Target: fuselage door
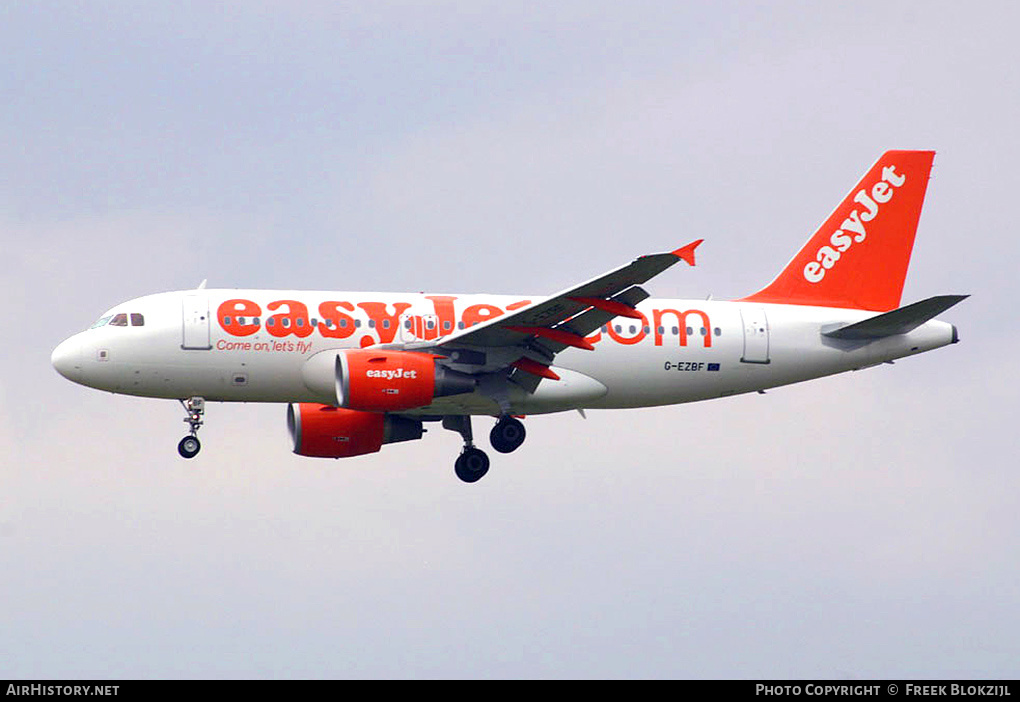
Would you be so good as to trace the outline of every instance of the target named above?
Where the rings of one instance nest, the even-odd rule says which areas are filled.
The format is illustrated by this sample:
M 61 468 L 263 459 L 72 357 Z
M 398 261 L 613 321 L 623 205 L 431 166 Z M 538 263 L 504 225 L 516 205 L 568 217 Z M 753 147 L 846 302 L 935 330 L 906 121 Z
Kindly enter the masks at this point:
M 411 315 L 404 314 L 399 317 L 400 340 L 403 342 L 412 342 L 417 340 L 414 334 L 415 317 Z
M 434 314 L 426 314 L 422 315 L 400 315 L 400 336 L 402 341 L 409 342 L 424 340 L 435 340 L 441 335 L 438 316 Z
M 210 326 L 208 300 L 205 294 L 190 294 L 183 297 L 183 316 L 182 349 L 207 350 L 212 348 L 210 340 Z
M 764 308 L 743 306 L 740 310 L 744 332 L 744 349 L 741 361 L 747 363 L 755 363 L 766 364 L 770 362 L 769 355 L 769 327 L 767 317 Z

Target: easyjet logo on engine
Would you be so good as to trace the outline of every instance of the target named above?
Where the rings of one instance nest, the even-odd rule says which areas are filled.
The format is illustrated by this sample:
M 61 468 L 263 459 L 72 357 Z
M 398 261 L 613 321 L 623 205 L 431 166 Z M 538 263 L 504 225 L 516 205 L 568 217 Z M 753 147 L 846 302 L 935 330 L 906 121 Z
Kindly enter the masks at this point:
M 895 164 L 882 168 L 882 179 L 867 188 L 863 188 L 855 194 L 853 201 L 861 205 L 863 209 L 853 209 L 843 221 L 839 228 L 832 233 L 827 244 L 818 248 L 814 259 L 805 265 L 803 273 L 805 279 L 810 283 L 819 283 L 825 278 L 827 271 L 833 269 L 844 254 L 856 243 L 863 243 L 867 237 L 866 223 L 873 221 L 878 215 L 882 206 L 891 200 L 896 189 L 900 188 L 906 181 L 906 175 L 897 174 Z
M 402 379 L 417 379 L 417 370 L 406 370 L 402 368 L 396 369 L 367 370 L 365 375 L 369 378 L 379 378 L 387 380 Z

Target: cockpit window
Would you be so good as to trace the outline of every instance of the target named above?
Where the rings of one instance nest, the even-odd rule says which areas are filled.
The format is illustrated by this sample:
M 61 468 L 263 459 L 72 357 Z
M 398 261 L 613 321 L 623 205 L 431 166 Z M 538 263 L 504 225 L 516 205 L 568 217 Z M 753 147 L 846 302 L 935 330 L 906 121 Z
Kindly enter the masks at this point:
M 104 316 L 91 325 L 90 329 L 95 329 L 106 326 L 128 327 L 130 322 L 130 326 L 135 327 L 145 326 L 144 314 L 138 313 L 118 313 Z

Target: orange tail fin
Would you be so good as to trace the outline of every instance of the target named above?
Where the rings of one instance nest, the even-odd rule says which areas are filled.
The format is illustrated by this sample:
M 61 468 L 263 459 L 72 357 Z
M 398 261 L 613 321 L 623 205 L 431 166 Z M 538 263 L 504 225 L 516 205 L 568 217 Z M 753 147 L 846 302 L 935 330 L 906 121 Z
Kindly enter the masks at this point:
M 916 230 L 934 157 L 934 151 L 887 151 L 872 167 L 775 280 L 762 290 L 748 297 L 744 301 L 838 307 L 888 312 L 899 306 Z

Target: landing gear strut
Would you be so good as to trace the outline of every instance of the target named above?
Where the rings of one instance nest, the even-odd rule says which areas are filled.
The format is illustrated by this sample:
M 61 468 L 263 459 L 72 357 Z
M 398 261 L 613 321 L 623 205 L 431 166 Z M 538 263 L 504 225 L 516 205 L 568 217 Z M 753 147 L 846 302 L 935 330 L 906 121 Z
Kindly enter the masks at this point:
M 450 430 L 460 433 L 464 441 L 464 448 L 455 463 L 455 472 L 458 478 L 467 483 L 474 483 L 481 479 L 488 471 L 490 463 L 488 456 L 481 450 L 474 446 L 470 415 L 451 415 L 443 418 L 443 427 Z
M 490 432 L 490 442 L 494 449 L 501 453 L 509 453 L 514 451 L 522 445 L 526 437 L 525 425 L 519 420 L 509 415 L 503 415 Z
M 203 425 L 204 405 L 204 399 L 200 397 L 194 397 L 180 401 L 188 416 L 183 420 L 189 425 L 190 431 L 188 435 L 181 439 L 178 445 L 178 452 L 183 458 L 190 459 L 199 453 L 201 446 L 197 436 L 198 429 Z

